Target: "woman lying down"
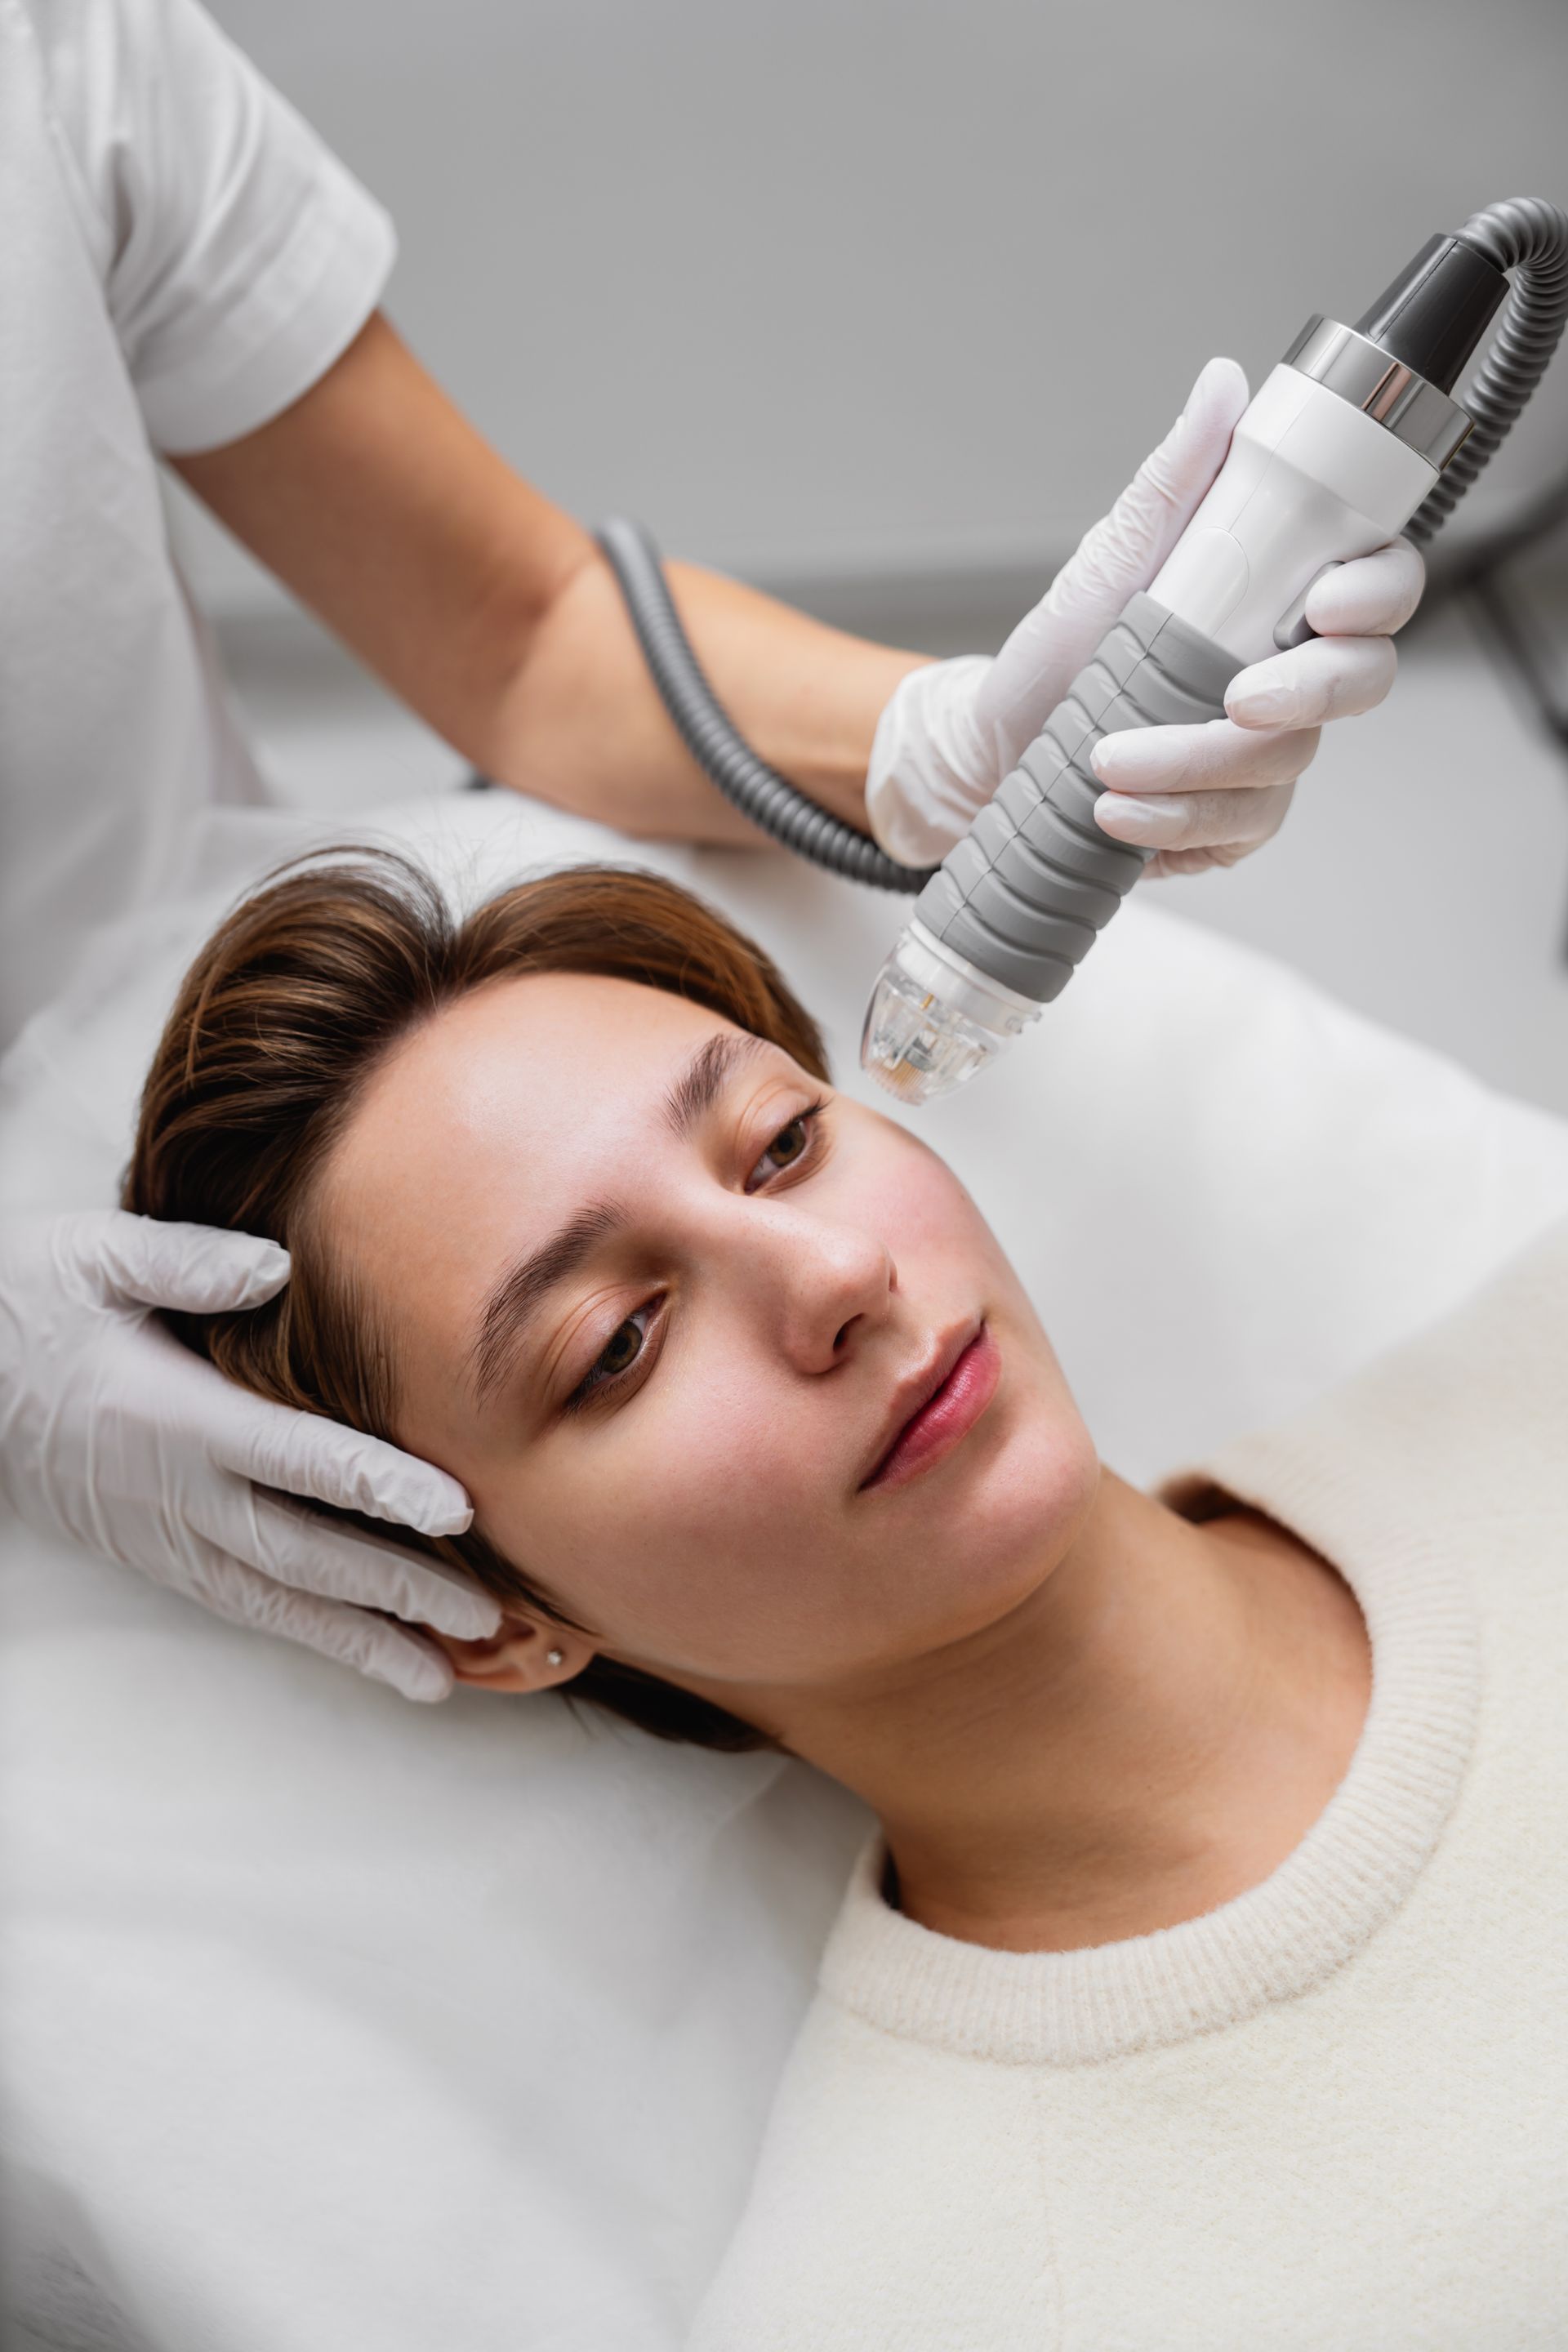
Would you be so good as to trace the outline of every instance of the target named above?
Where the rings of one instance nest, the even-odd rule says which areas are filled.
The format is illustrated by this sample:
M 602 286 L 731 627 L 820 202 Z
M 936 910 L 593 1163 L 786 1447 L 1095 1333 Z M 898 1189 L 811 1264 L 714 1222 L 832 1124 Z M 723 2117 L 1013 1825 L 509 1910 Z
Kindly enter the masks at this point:
M 457 925 L 412 868 L 359 854 L 289 873 L 227 919 L 190 974 L 149 1076 L 125 1201 L 134 1210 L 270 1234 L 294 1254 L 290 1286 L 266 1307 L 185 1324 L 183 1337 L 252 1389 L 391 1439 L 460 1477 L 476 1502 L 475 1532 L 436 1547 L 503 1601 L 500 1635 L 450 1649 L 462 1680 L 500 1695 L 572 1691 L 668 1739 L 789 1749 L 861 1794 L 881 1823 L 850 1885 L 771 2124 L 748 2211 L 696 2328 L 702 2352 L 1498 2352 L 1568 2341 L 1567 1937 L 1568 1227 L 1535 1248 L 1463 1315 L 1299 1418 L 1151 1496 L 1100 1465 L 1036 1312 L 973 1203 L 939 1158 L 896 1124 L 832 1092 L 815 1027 L 764 955 L 662 879 L 592 868 L 522 884 Z

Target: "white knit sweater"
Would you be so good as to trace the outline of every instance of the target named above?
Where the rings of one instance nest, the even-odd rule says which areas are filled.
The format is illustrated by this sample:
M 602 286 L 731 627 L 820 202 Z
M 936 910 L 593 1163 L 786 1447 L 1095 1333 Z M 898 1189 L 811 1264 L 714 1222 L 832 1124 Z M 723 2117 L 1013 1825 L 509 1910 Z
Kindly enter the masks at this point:
M 1237 1444 L 1170 1491 L 1213 1482 L 1286 1525 L 1338 1565 L 1363 1606 L 1374 1662 L 1372 1707 L 1346 1778 L 1312 1832 L 1267 1882 L 1215 1911 L 1157 1934 L 1072 1953 L 1005 1954 L 931 1933 L 881 1901 L 879 1841 L 861 1856 L 773 2114 L 749 2207 L 691 2337 L 691 2352 L 1512 2352 L 1568 2345 L 1568 1232 L 1560 1226 L 1458 1316 L 1278 1431 Z

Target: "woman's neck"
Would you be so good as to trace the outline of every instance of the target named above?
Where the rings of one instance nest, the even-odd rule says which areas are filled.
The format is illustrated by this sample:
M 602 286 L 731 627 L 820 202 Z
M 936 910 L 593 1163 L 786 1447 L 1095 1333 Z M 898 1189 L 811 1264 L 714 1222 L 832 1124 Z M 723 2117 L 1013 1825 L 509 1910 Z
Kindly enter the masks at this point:
M 1215 1908 L 1268 1877 L 1312 1826 L 1343 1776 L 1363 1723 L 1371 1685 L 1370 1650 L 1359 1604 L 1332 1569 L 1282 1529 L 1247 1511 L 1194 1525 L 1108 1473 L 1076 1545 L 1020 1609 L 894 1688 L 791 1728 L 790 1745 L 864 1796 L 880 1816 L 889 1843 L 900 1908 L 923 1925 L 967 1940 L 1010 1949 L 1067 1949 L 1145 1934 Z

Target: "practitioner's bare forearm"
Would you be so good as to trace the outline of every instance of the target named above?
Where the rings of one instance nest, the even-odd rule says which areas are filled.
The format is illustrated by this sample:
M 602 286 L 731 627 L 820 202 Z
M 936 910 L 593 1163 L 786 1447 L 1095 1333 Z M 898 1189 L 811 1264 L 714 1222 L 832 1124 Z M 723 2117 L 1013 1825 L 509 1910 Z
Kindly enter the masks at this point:
M 325 376 L 292 407 L 240 442 L 173 461 L 184 479 L 227 527 L 400 696 L 461 753 L 499 781 L 640 835 L 756 844 L 761 836 L 728 806 L 687 756 L 651 686 L 609 570 L 584 528 L 513 472 L 462 416 L 378 313 Z M 743 733 L 764 758 L 837 814 L 863 825 L 865 770 L 878 718 L 895 685 L 921 658 L 844 635 L 720 575 L 676 563 L 668 572 L 679 607 L 708 675 Z

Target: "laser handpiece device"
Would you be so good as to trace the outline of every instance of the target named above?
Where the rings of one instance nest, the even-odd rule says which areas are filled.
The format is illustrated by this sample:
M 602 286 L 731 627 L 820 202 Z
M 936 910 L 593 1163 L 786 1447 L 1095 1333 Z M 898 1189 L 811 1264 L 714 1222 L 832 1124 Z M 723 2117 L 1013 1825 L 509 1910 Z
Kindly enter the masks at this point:
M 1405 533 L 1418 542 L 1432 537 L 1500 444 L 1534 389 L 1568 320 L 1568 214 L 1539 199 L 1512 199 L 1478 212 L 1457 235 L 1435 236 L 1355 325 L 1312 317 L 1243 414 L 1221 472 L 1149 590 L 1131 598 L 1032 745 L 940 867 L 924 874 L 899 866 L 863 835 L 822 811 L 750 752 L 711 695 L 681 630 L 650 542 L 634 525 L 609 523 L 600 532 L 665 704 L 700 764 L 747 815 L 802 855 L 877 886 L 920 892 L 911 917 L 877 981 L 863 1032 L 862 1065 L 902 1099 L 918 1103 L 952 1090 L 986 1066 L 1059 993 L 1153 854 L 1106 835 L 1091 814 L 1102 789 L 1089 762 L 1102 734 L 1133 726 L 1217 719 L 1237 672 L 1310 635 L 1303 606 L 1322 572 Z M 1452 390 L 1506 295 L 1509 304 L 1480 370 L 1459 404 Z
M 903 1098 L 923 1102 L 964 1082 L 1015 1038 L 1062 989 L 1152 854 L 1107 837 L 1091 814 L 1102 790 L 1089 761 L 1101 735 L 1125 727 L 1220 718 L 1229 681 L 1244 667 L 1306 638 L 1306 596 L 1325 570 L 1383 544 L 1416 519 L 1416 537 L 1428 537 L 1467 485 L 1446 480 L 1481 420 L 1448 395 L 1508 289 L 1492 241 L 1471 224 L 1457 236 L 1435 237 L 1353 327 L 1319 315 L 1309 320 L 1242 415 L 1223 468 L 1149 591 L 1133 597 L 1022 760 L 925 887 L 875 988 L 862 1041 L 863 1066 Z M 1541 244 L 1555 234 L 1559 303 L 1568 295 L 1568 215 L 1536 224 Z

